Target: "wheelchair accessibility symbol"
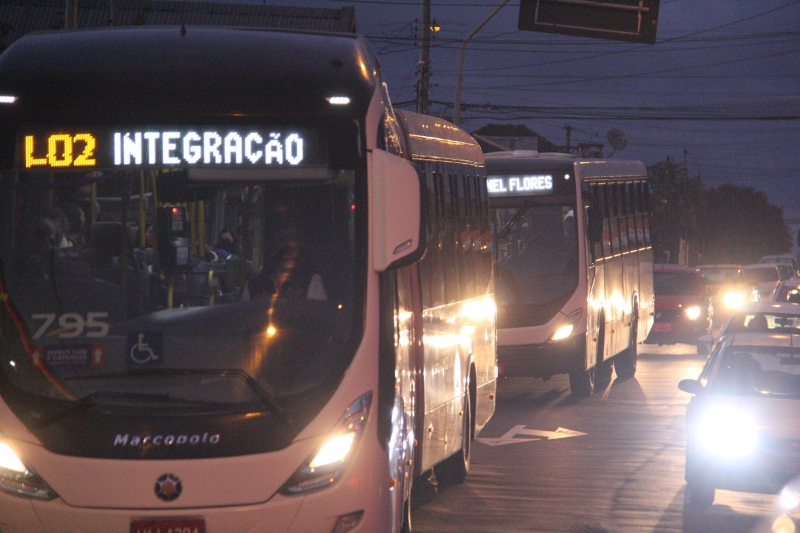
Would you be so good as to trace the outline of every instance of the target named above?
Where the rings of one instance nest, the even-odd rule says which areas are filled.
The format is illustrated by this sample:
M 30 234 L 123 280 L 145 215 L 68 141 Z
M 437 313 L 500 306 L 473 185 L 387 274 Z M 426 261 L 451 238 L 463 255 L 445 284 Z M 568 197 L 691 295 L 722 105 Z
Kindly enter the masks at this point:
M 128 332 L 128 362 L 137 365 L 148 365 L 160 364 L 163 356 L 163 336 L 161 332 Z

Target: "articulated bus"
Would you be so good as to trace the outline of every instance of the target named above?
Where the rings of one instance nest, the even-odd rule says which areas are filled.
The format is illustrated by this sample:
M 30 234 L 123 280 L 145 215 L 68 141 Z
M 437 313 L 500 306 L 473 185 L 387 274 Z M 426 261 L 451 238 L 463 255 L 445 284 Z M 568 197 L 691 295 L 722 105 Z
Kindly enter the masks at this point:
M 441 481 L 462 483 L 469 467 L 471 441 L 493 414 L 496 374 L 491 235 L 483 155 L 470 136 L 443 120 L 393 111 L 377 58 L 362 36 L 205 27 L 136 27 L 31 34 L 15 42 L 0 59 L 0 532 L 152 532 L 409 532 L 412 480 L 433 470 Z
M 590 396 L 596 384 L 607 384 L 614 370 L 622 380 L 636 374 L 637 344 L 646 338 L 653 323 L 653 263 L 649 224 L 649 202 L 646 167 L 639 161 L 579 159 L 567 154 L 539 154 L 534 151 L 486 153 L 487 178 L 494 231 L 498 341 L 498 362 L 501 376 L 532 376 L 548 379 L 555 374 L 568 373 L 571 391 L 575 396 Z

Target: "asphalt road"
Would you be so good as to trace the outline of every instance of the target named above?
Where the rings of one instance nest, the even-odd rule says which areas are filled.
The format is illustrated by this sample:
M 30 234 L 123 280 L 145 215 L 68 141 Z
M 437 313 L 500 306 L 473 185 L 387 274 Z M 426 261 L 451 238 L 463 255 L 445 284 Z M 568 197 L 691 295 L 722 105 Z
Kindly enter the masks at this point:
M 685 407 L 690 397 L 676 388 L 680 379 L 697 377 L 706 358 L 694 354 L 694 347 L 683 345 L 658 347 L 641 344 L 636 377 L 626 381 L 616 380 L 590 398 L 577 400 L 570 396 L 567 376 L 556 376 L 548 382 L 523 377 L 500 380 L 496 414 L 474 442 L 470 474 L 465 484 L 439 488 L 434 477 L 428 484 L 417 484 L 413 497 L 412 525 L 414 533 L 487 533 L 534 532 L 607 533 L 639 532 L 672 533 L 694 531 L 706 533 L 774 532 L 792 533 L 800 522 L 800 512 L 789 521 L 776 510 L 774 496 L 719 491 L 711 509 L 684 513 Z

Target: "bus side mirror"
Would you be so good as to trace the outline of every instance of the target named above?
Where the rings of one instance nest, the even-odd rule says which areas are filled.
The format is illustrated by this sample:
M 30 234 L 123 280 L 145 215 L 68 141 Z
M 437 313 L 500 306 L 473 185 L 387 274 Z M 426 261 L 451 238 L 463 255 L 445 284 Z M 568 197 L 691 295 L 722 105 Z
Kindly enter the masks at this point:
M 369 229 L 374 271 L 380 272 L 410 264 L 419 260 L 424 254 L 426 247 L 424 215 L 424 183 L 421 176 L 411 162 L 376 148 L 369 155 L 369 208 L 370 224 Z

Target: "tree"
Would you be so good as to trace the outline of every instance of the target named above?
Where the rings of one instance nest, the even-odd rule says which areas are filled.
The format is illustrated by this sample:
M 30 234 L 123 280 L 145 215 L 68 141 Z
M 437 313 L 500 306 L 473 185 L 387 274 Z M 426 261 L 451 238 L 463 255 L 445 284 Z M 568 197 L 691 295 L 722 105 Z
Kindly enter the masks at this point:
M 784 221 L 782 208 L 769 203 L 767 195 L 750 187 L 726 184 L 705 191 L 705 208 L 698 218 L 703 263 L 727 263 L 744 264 L 755 263 L 763 256 L 789 252 L 792 247 L 791 233 Z

